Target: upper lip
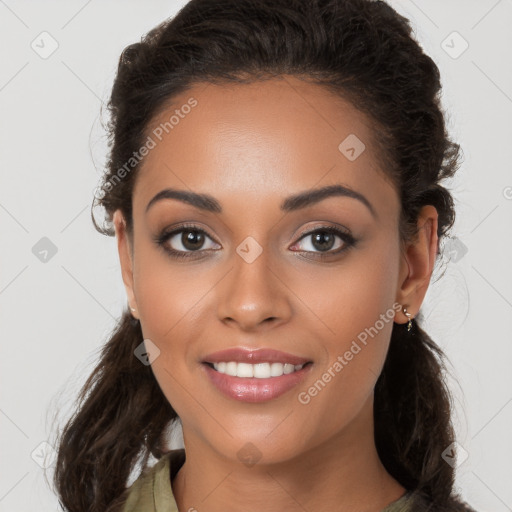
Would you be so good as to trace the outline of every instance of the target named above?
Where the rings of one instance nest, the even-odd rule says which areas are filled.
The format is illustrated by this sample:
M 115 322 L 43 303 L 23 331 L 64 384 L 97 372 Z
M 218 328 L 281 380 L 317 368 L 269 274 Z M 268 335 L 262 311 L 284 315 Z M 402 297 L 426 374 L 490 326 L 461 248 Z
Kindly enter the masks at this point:
M 237 347 L 234 347 L 212 353 L 206 356 L 202 361 L 209 363 L 227 362 L 231 361 L 255 364 L 265 362 L 278 362 L 283 364 L 288 363 L 295 365 L 304 364 L 311 361 L 299 356 L 269 348 L 250 349 Z

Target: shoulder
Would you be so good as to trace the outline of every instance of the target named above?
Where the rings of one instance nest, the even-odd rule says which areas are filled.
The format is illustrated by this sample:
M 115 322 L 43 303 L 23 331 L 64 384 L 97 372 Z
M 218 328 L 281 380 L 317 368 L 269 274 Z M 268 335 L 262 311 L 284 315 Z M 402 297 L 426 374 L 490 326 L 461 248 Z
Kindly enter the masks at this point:
M 126 500 L 121 512 L 159 512 L 162 507 L 158 504 L 164 503 L 167 510 L 173 511 L 175 509 L 169 509 L 169 504 L 174 505 L 175 501 L 172 493 L 171 480 L 171 474 L 175 474 L 181 466 L 184 460 L 184 449 L 174 450 L 164 455 L 151 467 L 142 472 L 140 475 L 126 491 Z
M 169 454 L 165 454 L 156 464 L 142 472 L 139 476 L 126 491 L 127 497 L 122 512 L 133 512 L 137 511 L 144 512 L 155 512 L 154 493 L 155 483 L 162 474 L 168 472 Z

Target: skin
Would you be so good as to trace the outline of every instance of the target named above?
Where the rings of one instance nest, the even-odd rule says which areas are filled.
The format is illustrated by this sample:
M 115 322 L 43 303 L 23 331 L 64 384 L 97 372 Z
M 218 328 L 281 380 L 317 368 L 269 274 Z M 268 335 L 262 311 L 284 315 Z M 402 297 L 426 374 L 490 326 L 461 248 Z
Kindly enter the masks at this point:
M 418 237 L 402 247 L 398 233 L 399 196 L 379 165 L 380 157 L 372 138 L 372 122 L 348 103 L 319 86 L 290 77 L 253 84 L 195 85 L 180 96 L 148 126 L 151 130 L 193 96 L 199 103 L 145 158 L 133 192 L 133 238 L 128 234 L 122 212 L 115 212 L 114 219 L 123 279 L 134 316 L 140 319 L 143 334 L 159 347 L 160 353 L 151 366 L 160 387 L 182 421 L 187 460 L 171 484 L 180 511 L 205 510 L 212 512 L 230 510 L 261 511 L 338 510 L 377 511 L 404 495 L 405 489 L 386 472 L 377 454 L 373 434 L 373 390 L 387 353 L 393 322 L 404 323 L 409 320 L 400 310 L 308 404 L 298 402 L 298 393 L 311 387 L 361 333 L 398 302 L 416 315 L 427 291 L 435 260 L 437 243 L 437 212 L 433 206 L 423 207 L 418 218 Z M 245 403 L 225 397 L 209 381 L 200 362 L 208 353 L 236 346 L 251 348 L 270 347 L 304 357 L 314 362 L 305 382 L 276 399 L 261 403 Z M 201 254 L 188 259 L 173 259 L 153 240 L 166 228 L 192 222 L 207 233 Z M 351 197 L 330 197 L 300 210 L 284 213 L 279 206 L 291 194 L 339 183 L 364 195 L 375 210 L 375 217 L 363 203 Z M 320 260 L 321 247 L 315 246 L 311 235 L 300 238 L 302 233 L 326 226 L 345 227 L 357 242 L 343 253 Z M 222 205 L 222 213 L 205 212 L 173 198 L 157 202 L 146 212 L 149 201 L 166 187 L 209 194 Z M 348 160 L 337 147 L 350 134 L 355 134 L 367 147 L 355 161 Z M 256 260 L 248 264 L 235 250 L 250 235 L 264 250 Z M 255 466 L 245 466 L 236 453 L 250 441 L 261 455 Z M 166 245 L 185 252 L 179 235 Z M 330 253 L 346 244 L 336 236 Z

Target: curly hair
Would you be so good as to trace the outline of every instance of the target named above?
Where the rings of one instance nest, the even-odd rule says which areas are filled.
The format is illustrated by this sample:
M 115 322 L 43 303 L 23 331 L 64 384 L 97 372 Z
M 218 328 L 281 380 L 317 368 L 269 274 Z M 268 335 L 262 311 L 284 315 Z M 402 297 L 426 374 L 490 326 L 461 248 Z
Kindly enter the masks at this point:
M 132 193 L 140 163 L 126 170 L 126 163 L 144 142 L 150 122 L 170 104 L 177 95 L 197 83 L 247 83 L 290 75 L 323 86 L 352 103 L 357 109 L 371 119 L 383 169 L 400 194 L 401 206 L 399 229 L 402 243 L 415 238 L 419 211 L 425 205 L 433 205 L 438 213 L 438 242 L 453 228 L 455 213 L 452 195 L 440 182 L 453 176 L 459 166 L 460 146 L 449 139 L 440 100 L 441 81 L 438 68 L 413 37 L 410 22 L 381 0 L 191 0 L 173 17 L 164 21 L 122 52 L 108 106 L 109 159 L 98 196 L 93 200 L 92 218 L 97 231 L 113 236 L 112 215 L 118 208 L 123 212 L 129 233 L 132 229 Z M 143 339 L 140 325 L 126 310 L 102 350 L 99 362 L 81 390 L 76 411 L 68 421 L 60 437 L 54 479 L 62 505 L 71 512 L 113 512 L 119 510 L 126 496 L 126 484 L 139 458 L 146 469 L 150 454 L 159 459 L 166 451 L 166 429 L 179 419 L 160 389 L 150 367 L 139 364 L 133 352 Z M 420 326 L 417 317 L 409 334 L 403 325 L 394 324 L 385 364 L 374 389 L 375 440 L 378 453 L 387 471 L 406 489 L 414 490 L 428 498 L 436 509 L 458 503 L 454 490 L 454 469 L 440 455 L 455 440 L 451 417 L 451 400 L 445 379 L 444 353 Z M 93 213 L 99 205 L 106 214 L 100 227 Z

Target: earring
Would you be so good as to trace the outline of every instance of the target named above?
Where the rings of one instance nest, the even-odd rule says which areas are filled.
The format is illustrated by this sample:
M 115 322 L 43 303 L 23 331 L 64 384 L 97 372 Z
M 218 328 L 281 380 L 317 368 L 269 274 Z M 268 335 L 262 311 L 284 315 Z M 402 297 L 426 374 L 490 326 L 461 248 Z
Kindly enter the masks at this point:
M 139 323 L 139 319 L 134 316 L 135 311 L 136 313 L 136 308 L 130 307 L 130 309 L 132 313 L 131 318 L 131 322 L 133 326 L 137 325 Z
M 412 327 L 412 321 L 413 317 L 412 317 L 411 313 L 407 312 L 407 311 L 406 307 L 403 307 L 403 311 L 404 315 L 408 318 L 407 331 L 410 331 Z

